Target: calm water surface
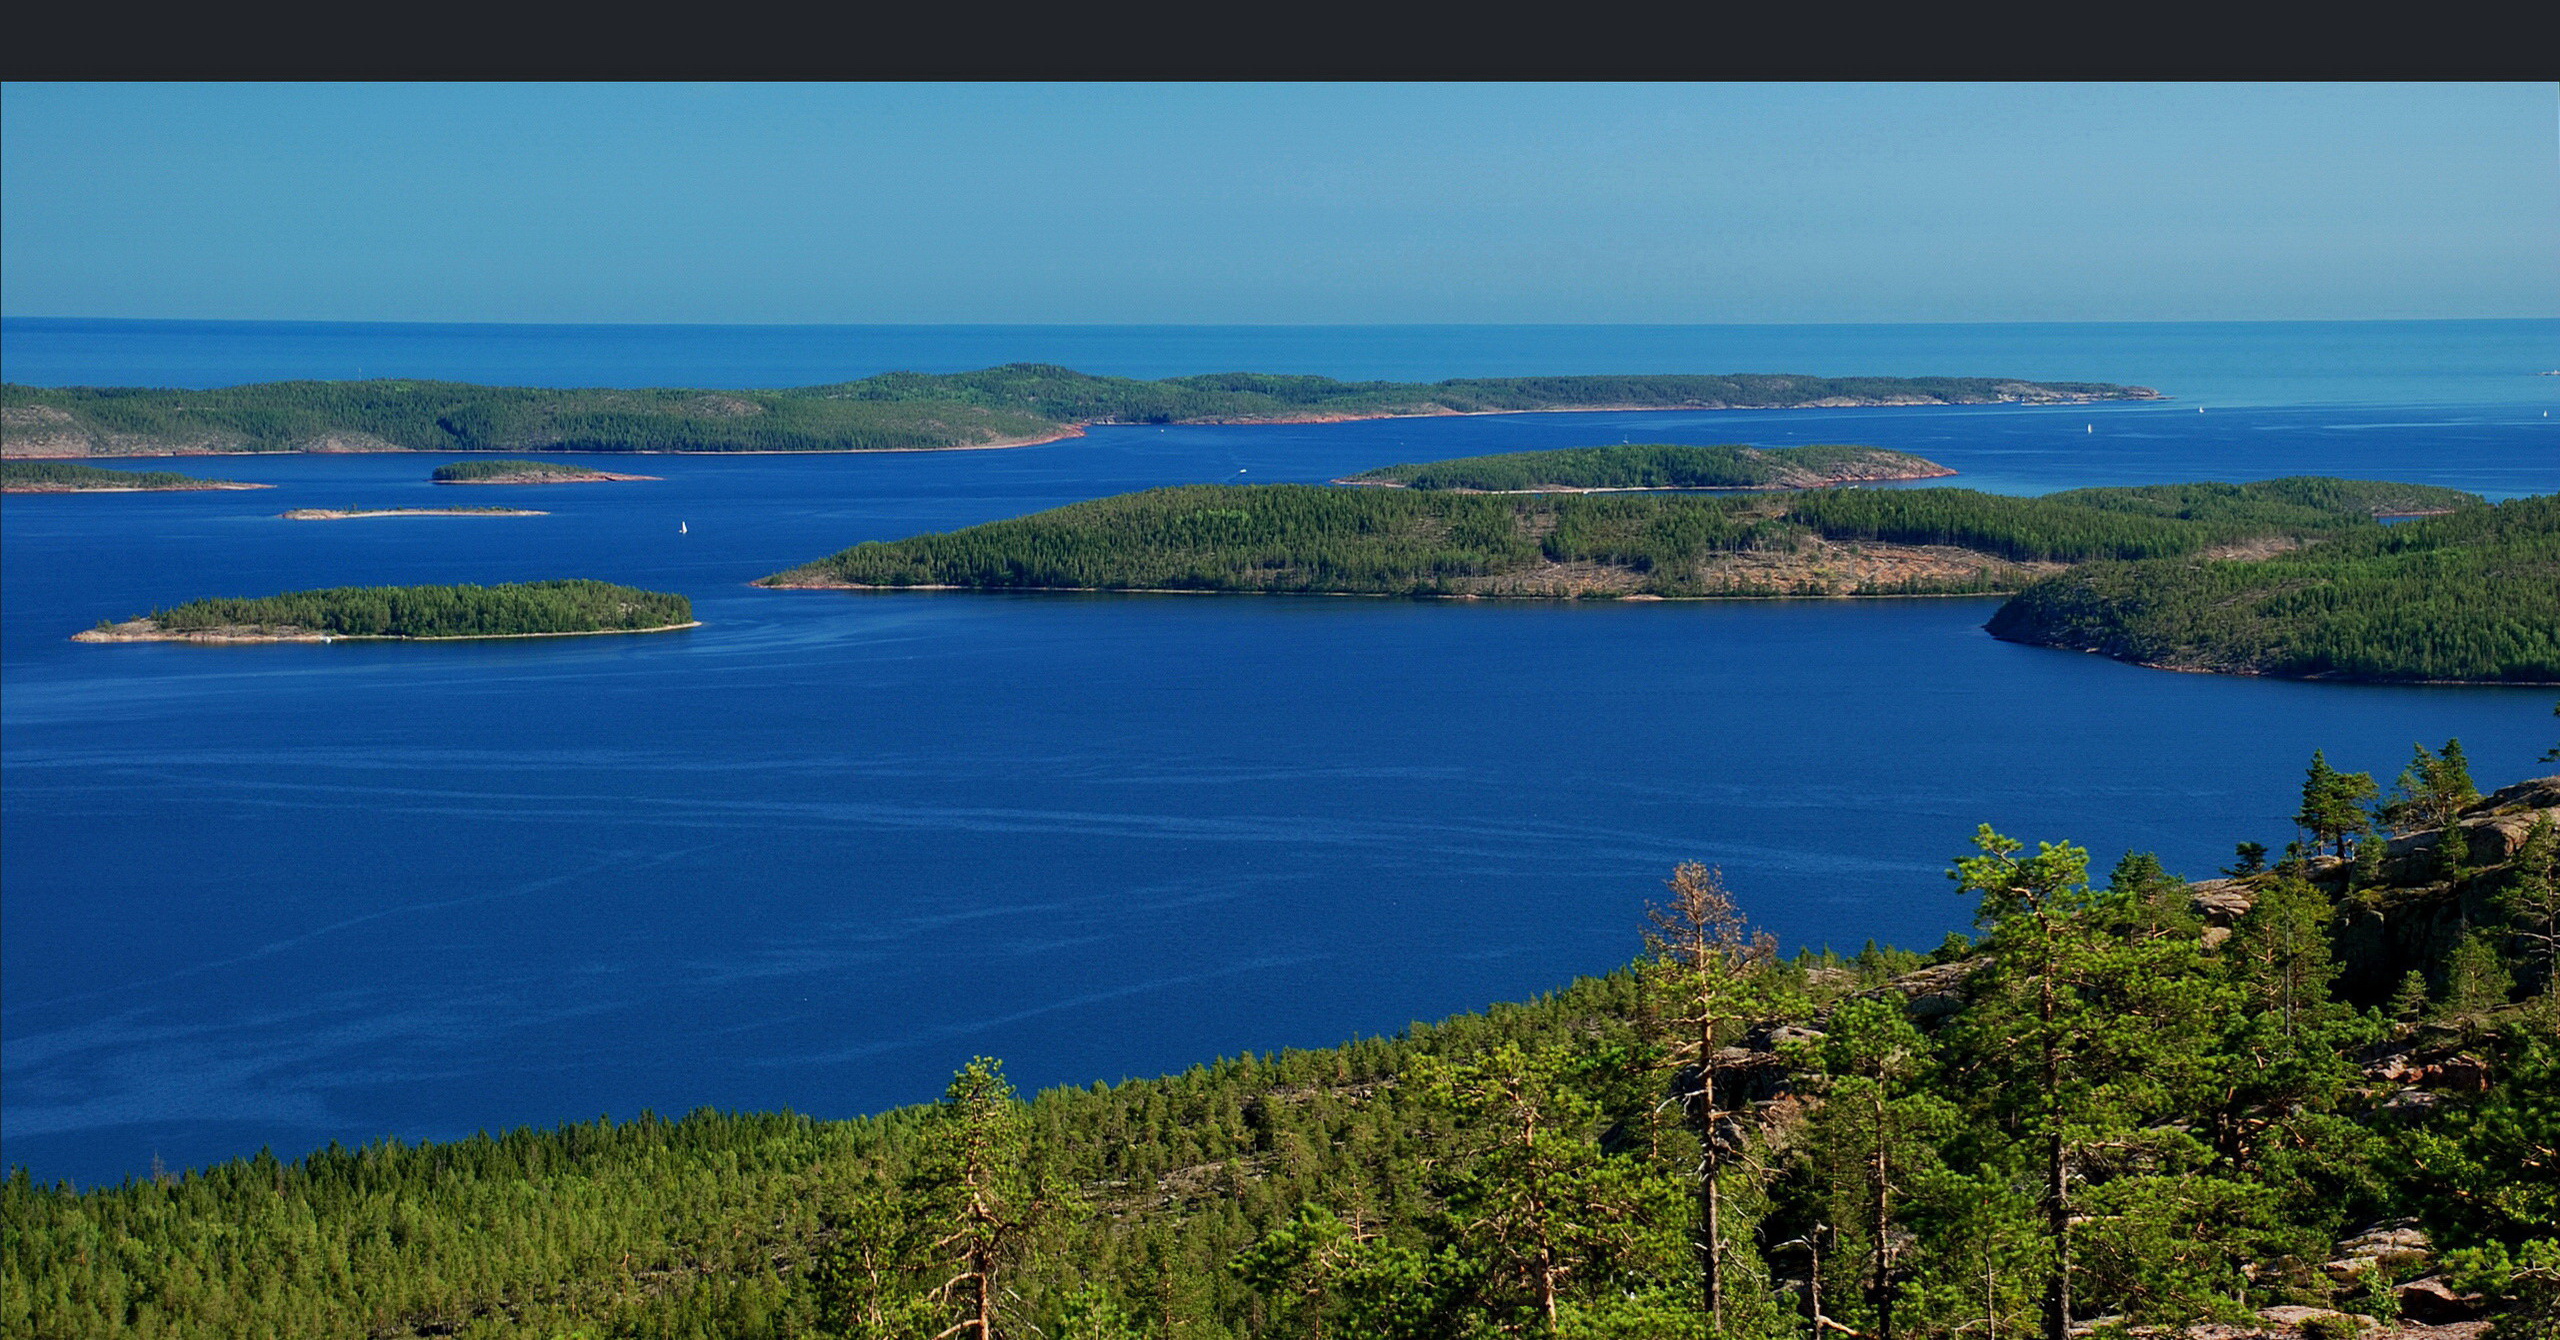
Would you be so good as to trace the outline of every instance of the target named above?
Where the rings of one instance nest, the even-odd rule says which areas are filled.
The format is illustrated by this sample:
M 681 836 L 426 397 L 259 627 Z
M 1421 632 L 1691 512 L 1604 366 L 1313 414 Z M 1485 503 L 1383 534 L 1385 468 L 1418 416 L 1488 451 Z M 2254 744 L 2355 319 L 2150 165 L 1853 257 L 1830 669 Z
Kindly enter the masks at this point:
M 2454 404 L 2193 406 L 1487 417 L 1301 427 L 1120 429 L 1022 451 L 858 457 L 642 458 L 657 484 L 476 491 L 467 501 L 548 507 L 547 518 L 283 522 L 288 506 L 453 502 L 415 457 L 221 459 L 188 467 L 278 486 L 261 492 L 11 498 L 0 506 L 0 970 L 0 1134 L 7 1162 L 85 1181 L 243 1153 L 713 1105 L 845 1114 L 931 1098 L 971 1054 L 998 1054 L 1031 1086 L 1154 1073 L 1244 1049 L 1320 1045 L 1533 993 L 1631 957 L 1641 905 L 1678 860 L 1720 863 L 1750 912 L 1791 944 L 1934 943 L 1970 916 L 1942 873 L 1978 823 L 2209 873 L 2242 838 L 2279 843 L 2310 750 L 2389 779 L 2416 742 L 2462 737 L 2484 782 L 2527 775 L 2554 735 L 2550 691 L 2312 685 L 2168 674 L 1989 640 L 1986 601 L 1455 604 L 1355 599 L 775 593 L 747 580 L 843 546 L 1170 482 L 1321 479 L 1391 461 L 1601 441 L 1860 441 L 1923 452 L 1998 490 L 2315 472 L 2444 483 L 2502 497 L 2560 488 L 2546 400 Z M 568 574 L 685 592 L 706 626 L 660 637 L 418 645 L 86 647 L 68 632 L 179 599 L 346 583 L 519 580 Z

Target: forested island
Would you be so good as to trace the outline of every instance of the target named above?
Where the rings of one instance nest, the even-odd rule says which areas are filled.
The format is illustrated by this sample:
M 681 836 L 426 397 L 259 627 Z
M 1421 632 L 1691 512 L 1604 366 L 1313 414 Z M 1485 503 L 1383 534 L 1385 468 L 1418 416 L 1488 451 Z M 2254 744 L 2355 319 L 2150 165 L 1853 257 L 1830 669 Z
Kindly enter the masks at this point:
M 1091 424 L 1299 422 L 1419 415 L 1567 410 L 1958 404 L 2052 404 L 2160 398 L 2148 388 L 2081 382 L 2044 383 L 1992 377 L 1838 378 L 1771 374 L 1520 377 L 1404 383 L 1242 373 L 1146 380 L 1093 376 L 1045 364 L 1016 364 L 959 374 L 889 373 L 849 382 L 783 390 L 551 389 L 408 380 L 269 383 L 201 390 L 0 385 L 0 449 L 13 458 L 291 451 L 436 451 L 738 452 L 917 450 L 1022 445 L 1073 436 Z
M 136 471 L 105 469 L 64 460 L 0 460 L 0 492 L 17 493 L 176 491 L 257 489 L 271 485 L 200 478 L 169 471 Z
M 1749 927 L 1752 893 L 1693 863 L 1626 898 L 1628 966 L 1537 999 L 1326 1049 L 1234 1057 L 1176 1075 L 1017 1096 L 991 1058 L 961 1064 L 942 1102 L 849 1121 L 707 1110 L 431 1143 L 330 1147 L 290 1164 L 269 1154 L 82 1191 L 13 1172 L 0 1189 L 0 1334 L 51 1337 L 801 1337 L 1188 1340 L 1329 1336 L 1363 1340 L 1771 1340 L 2056 1337 L 2547 1340 L 2560 1332 L 2560 776 L 2479 794 L 2458 741 L 2416 751 L 2393 788 L 2311 759 L 2292 842 L 2239 841 L 2231 868 L 2191 883 L 2137 852 L 2099 870 L 2069 841 L 2022 842 L 1982 827 L 1945 873 L 1979 904 L 1974 928 L 1927 952 L 1782 947 Z
M 438 484 L 550 484 L 657 480 L 656 476 L 614 473 L 566 463 L 516 459 L 460 461 L 439 466 L 430 474 L 431 482 Z
M 2187 557 L 2091 563 L 2029 586 L 2001 608 L 1987 626 L 1994 635 L 2012 640 L 2092 652 L 2165 669 L 2376 681 L 2560 683 L 2560 495 L 2545 495 L 2336 536 L 2273 556 L 2234 561 Z
M 862 544 L 761 581 L 782 588 L 1233 592 L 1475 598 L 1722 598 L 2011 594 L 1988 627 L 2001 638 L 2103 653 L 2164 668 L 2390 681 L 2560 683 L 2560 497 L 2489 505 L 2475 495 L 2433 486 L 2296 476 L 2268 481 L 2079 489 L 2026 499 L 1959 489 L 1823 489 L 1783 495 L 1479 493 L 1455 488 L 1374 490 L 1294 485 L 1196 485 L 1121 495 L 952 532 Z M 1476 479 L 1503 477 L 1495 456 Z
M 768 586 L 1230 591 L 1423 596 L 1731 596 L 1947 594 L 2011 591 L 2066 564 L 2278 548 L 2345 531 L 2381 531 L 2374 514 L 2406 508 L 2480 506 L 2477 496 L 2426 486 L 2296 477 L 2245 485 L 2182 485 L 2074 491 L 2030 499 L 1947 488 L 1900 490 L 1835 489 L 1766 496 L 1477 494 L 1448 490 L 1375 490 L 1296 485 L 1197 485 L 1119 495 L 953 532 L 864 544 L 764 580 Z
M 696 626 L 688 597 L 586 580 L 557 580 L 487 586 L 469 585 L 329 588 L 258 598 L 215 598 L 188 602 L 119 623 L 106 621 L 73 637 L 88 642 L 182 641 L 211 643 L 516 637 L 666 631 Z
M 1918 456 L 1873 447 L 1819 444 L 1800 447 L 1767 449 L 1741 444 L 1694 446 L 1662 444 L 1619 445 L 1514 453 L 1389 466 L 1336 480 L 1335 484 L 1483 492 L 1559 492 L 1639 490 L 1758 490 L 1803 489 L 1858 482 L 1902 481 L 1953 476 L 1957 472 Z

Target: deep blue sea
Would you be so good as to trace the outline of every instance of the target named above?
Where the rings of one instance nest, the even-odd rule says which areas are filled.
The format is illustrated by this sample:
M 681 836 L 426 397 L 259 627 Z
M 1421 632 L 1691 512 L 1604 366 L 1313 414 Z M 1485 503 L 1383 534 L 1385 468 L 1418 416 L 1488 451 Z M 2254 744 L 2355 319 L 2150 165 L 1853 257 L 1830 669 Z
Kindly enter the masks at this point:
M 2550 690 L 2344 686 L 2172 674 L 1990 640 L 1981 599 L 1612 604 L 758 591 L 750 579 L 839 548 L 1170 482 L 1317 481 L 1387 462 L 1600 442 L 1861 442 L 1920 452 L 1994 491 L 2311 473 L 2443 483 L 2501 498 L 2560 489 L 2560 322 L 2307 325 L 1384 329 L 443 327 L 28 321 L 0 324 L 8 380 L 190 385 L 363 373 L 545 384 L 784 385 L 1035 359 L 1140 376 L 1254 367 L 1355 377 L 1618 371 L 1973 373 L 2144 382 L 2174 401 L 2113 406 L 1487 416 L 1304 426 L 1113 428 L 1034 449 L 862 456 L 630 457 L 655 483 L 472 491 L 550 516 L 284 522 L 290 506 L 452 504 L 419 455 L 191 459 L 178 469 L 277 485 L 253 492 L 7 497 L 0 522 L 0 1159 L 82 1183 L 249 1153 L 716 1106 L 848 1115 L 933 1098 L 971 1055 L 998 1055 L 1026 1087 L 1154 1074 L 1241 1051 L 1327 1044 L 1542 991 L 1633 957 L 1642 906 L 1680 860 L 1719 863 L 1749 913 L 1789 945 L 1935 944 L 1971 916 L 1943 873 L 1979 824 L 2209 875 L 2242 839 L 2281 844 L 2310 751 L 2390 780 L 2416 743 L 2462 739 L 2485 786 L 2529 775 L 2560 734 Z M 325 585 L 534 579 L 588 576 L 688 594 L 705 626 L 675 635 L 420 645 L 84 646 L 70 632 L 163 603 Z

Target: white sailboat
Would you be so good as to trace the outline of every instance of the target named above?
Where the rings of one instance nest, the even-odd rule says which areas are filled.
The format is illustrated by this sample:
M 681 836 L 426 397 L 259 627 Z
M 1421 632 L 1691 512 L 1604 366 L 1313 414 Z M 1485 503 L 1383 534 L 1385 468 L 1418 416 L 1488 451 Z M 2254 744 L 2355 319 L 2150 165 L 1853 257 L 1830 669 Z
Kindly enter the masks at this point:
M 679 526 L 679 533 L 684 534 L 689 533 L 686 522 L 680 521 Z

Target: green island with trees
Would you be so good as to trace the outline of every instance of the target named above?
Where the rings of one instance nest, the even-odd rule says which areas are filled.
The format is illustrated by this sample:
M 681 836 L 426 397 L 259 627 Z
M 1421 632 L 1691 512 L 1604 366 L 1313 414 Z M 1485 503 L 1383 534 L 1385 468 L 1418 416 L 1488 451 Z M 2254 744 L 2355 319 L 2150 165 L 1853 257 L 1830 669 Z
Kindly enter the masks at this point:
M 2377 681 L 2560 683 L 2560 495 L 2543 495 L 2377 528 L 2352 530 L 2271 556 L 2242 559 L 2184 556 L 2090 563 L 2029 585 L 1994 614 L 1987 629 L 1999 638 L 2101 654 L 2156 667 L 2217 672 Z
M 1335 480 L 1335 484 L 1490 492 L 1629 490 L 1756 490 L 1801 489 L 1868 481 L 1899 481 L 1952 476 L 1956 472 L 1918 456 L 1873 447 L 1831 444 L 1765 449 L 1743 444 L 1696 446 L 1664 444 L 1615 445 L 1503 454 L 1388 466 Z
M 667 631 L 695 626 L 689 598 L 590 580 L 554 580 L 523 583 L 334 588 L 295 592 L 260 598 L 213 598 L 188 602 L 119 623 L 105 620 L 72 640 L 92 642 L 179 641 L 228 643 L 362 639 L 454 639 Z
M 2253 546 L 2285 546 L 2336 533 L 2385 531 L 2375 516 L 2404 508 L 2481 509 L 2478 496 L 2433 486 L 2295 477 L 2243 485 L 2179 485 L 2081 490 L 2029 499 L 1953 488 L 1811 490 L 1783 496 L 1489 495 L 1450 490 L 1373 490 L 1304 485 L 1190 485 L 1109 497 L 955 531 L 860 545 L 765 580 L 772 585 L 1250 591 L 1404 595 L 1525 594 L 1870 594 L 2014 589 L 2019 565 L 2173 557 Z M 1937 550 L 1960 570 L 1949 579 L 1875 583 L 1818 570 L 1855 552 L 1909 558 L 1911 549 Z M 1776 575 L 1792 561 L 1797 581 Z
M 500 459 L 456 462 L 435 467 L 430 476 L 431 482 L 438 484 L 544 484 L 656 480 L 655 476 L 615 473 L 557 461 L 540 461 L 525 459 Z
M 1566 410 L 1956 404 L 2052 404 L 2160 398 L 2149 388 L 2078 382 L 2048 383 L 1989 377 L 1821 377 L 1767 374 L 1516 377 L 1409 383 L 1238 373 L 1145 380 L 1094 376 L 1046 364 L 1017 364 L 957 374 L 889 373 L 837 384 L 777 390 L 551 389 L 412 380 L 269 383 L 197 390 L 0 385 L 0 430 L 13 457 L 273 451 L 505 451 L 678 452 L 919 450 L 1021 445 L 1077 435 L 1085 425 L 1110 423 L 1299 422 L 1418 415 Z
M 25 493 L 232 490 L 265 488 L 271 485 L 201 478 L 170 471 L 133 471 L 100 468 L 69 461 L 0 459 L 0 492 Z
M 1237 1056 L 1175 1075 L 1017 1095 L 994 1059 L 963 1064 L 940 1102 L 849 1120 L 714 1111 L 272 1156 L 80 1189 L 14 1172 L 0 1186 L 0 1335 L 54 1337 L 558 1337 L 1150 1340 L 1335 1337 L 1339 1340 L 1739 1340 L 2240 1337 L 2554 1340 L 2560 1325 L 2560 776 L 2480 794 L 2453 740 L 2415 755 L 2391 792 L 2314 756 L 2286 850 L 2243 841 L 2232 868 L 2193 883 L 2132 852 L 2095 879 L 2086 849 L 1979 830 L 1946 874 L 1978 903 L 1974 930 L 1930 951 L 1778 949 L 1713 869 L 1681 863 L 1648 904 L 1629 890 L 1629 965 L 1532 1000 L 1324 1049 Z
M 762 580 L 784 588 L 1240 592 L 1424 597 L 1689 598 L 2010 594 L 1986 627 L 2003 639 L 2091 651 L 2165 668 L 2376 681 L 2560 683 L 2560 495 L 2489 505 L 2475 495 L 2435 486 L 2294 476 L 2269 481 L 2088 488 L 2023 498 L 1952 488 L 1823 488 L 1778 495 L 1480 493 L 1457 488 L 1356 489 L 1301 485 L 1192 485 L 1104 498 L 946 533 L 862 544 Z

